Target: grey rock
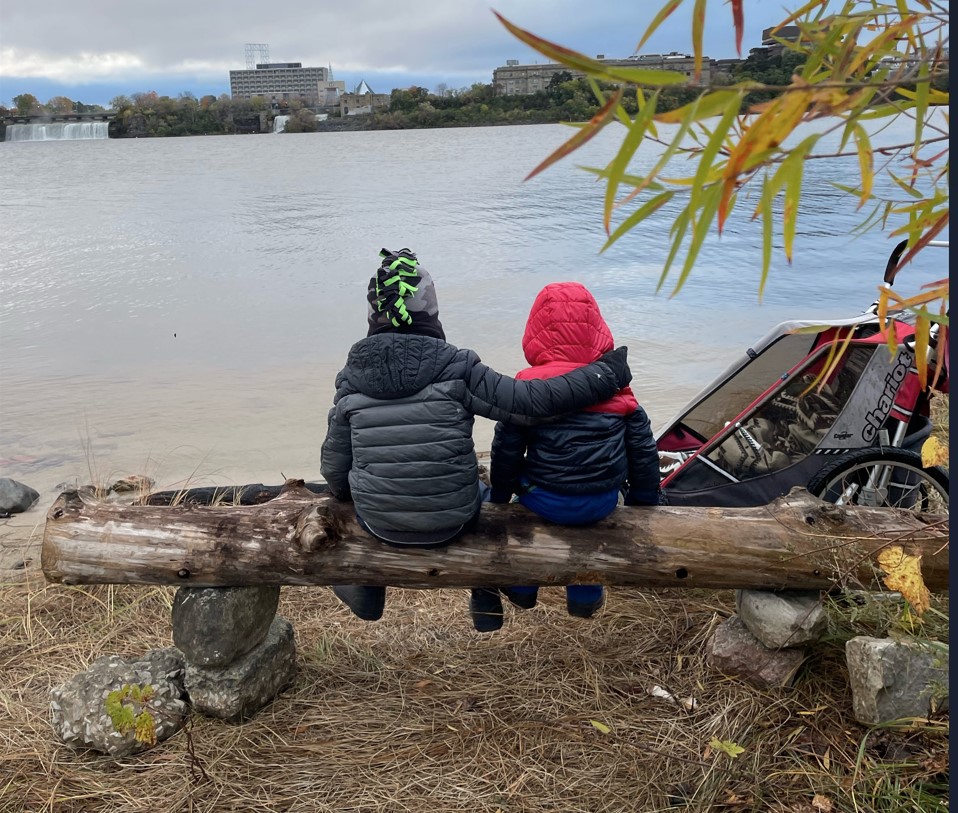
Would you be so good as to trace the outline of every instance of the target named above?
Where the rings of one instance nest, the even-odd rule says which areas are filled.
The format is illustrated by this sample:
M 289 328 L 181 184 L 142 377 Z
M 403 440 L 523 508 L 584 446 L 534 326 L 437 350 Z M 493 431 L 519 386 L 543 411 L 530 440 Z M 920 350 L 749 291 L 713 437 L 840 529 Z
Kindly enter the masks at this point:
M 225 667 L 202 667 L 188 662 L 186 666 L 186 688 L 195 710 L 207 715 L 236 723 L 249 718 L 292 684 L 296 676 L 295 646 L 292 626 L 283 618 L 275 617 L 265 640 L 239 660 Z
M 39 499 L 39 494 L 35 489 L 10 478 L 2 477 L 0 481 L 0 512 L 19 513 L 29 510 Z
M 736 594 L 736 607 L 738 615 L 753 635 L 767 647 L 774 649 L 799 646 L 819 640 L 827 628 L 827 618 L 823 609 L 820 591 L 784 590 L 780 591 L 738 590 Z
M 199 666 L 214 667 L 226 666 L 249 652 L 264 640 L 274 618 L 278 605 L 280 590 L 278 585 L 249 587 L 180 588 L 175 595 L 172 610 L 173 640 L 188 662 Z
M 713 668 L 727 675 L 739 677 L 760 688 L 790 686 L 798 670 L 806 656 L 804 651 L 796 648 L 774 649 L 764 646 L 749 630 L 743 621 L 736 616 L 732 616 L 717 627 L 708 644 L 707 660 Z
M 119 732 L 104 705 L 112 692 L 134 686 L 151 688 L 151 696 L 142 705 L 125 699 L 124 705 L 130 706 L 136 715 L 146 710 L 152 716 L 157 743 L 167 739 L 184 726 L 190 711 L 185 698 L 183 657 L 174 647 L 149 652 L 138 660 L 129 661 L 113 654 L 99 658 L 88 669 L 52 690 L 50 707 L 53 728 L 63 742 L 77 748 L 89 748 L 114 757 L 123 757 L 152 747 L 147 743 L 136 739 L 134 730 Z
M 862 723 L 873 725 L 910 717 L 926 718 L 930 713 L 948 708 L 948 645 L 910 640 L 897 641 L 860 636 L 847 641 L 845 649 L 852 694 L 854 716 Z

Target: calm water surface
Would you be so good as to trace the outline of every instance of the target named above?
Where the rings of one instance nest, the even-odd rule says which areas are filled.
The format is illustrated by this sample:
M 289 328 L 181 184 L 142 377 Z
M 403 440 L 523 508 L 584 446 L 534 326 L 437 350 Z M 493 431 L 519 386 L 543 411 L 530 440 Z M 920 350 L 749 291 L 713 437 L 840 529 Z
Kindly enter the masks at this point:
M 810 166 L 793 266 L 777 251 L 764 300 L 758 303 L 759 231 L 742 218 L 706 246 L 690 281 L 676 299 L 654 291 L 667 251 L 668 211 L 600 256 L 602 189 L 568 160 L 525 184 L 522 177 L 572 131 L 559 125 L 463 129 L 0 144 L 2 293 L 0 297 L 0 473 L 32 484 L 49 504 L 59 484 L 145 472 L 163 486 L 275 482 L 291 476 L 316 479 L 333 381 L 350 345 L 365 334 L 365 290 L 381 247 L 411 247 L 436 279 L 441 315 L 450 342 L 476 349 L 484 360 L 505 373 L 524 366 L 519 345 L 526 316 L 536 292 L 550 281 L 579 280 L 593 290 L 619 343 L 629 344 L 636 393 L 659 426 L 747 346 L 782 319 L 854 315 L 872 302 L 892 242 L 876 233 L 852 240 L 848 232 L 860 219 L 851 202 L 824 182 L 842 179 L 842 167 Z M 604 165 L 614 153 L 617 137 L 611 130 L 578 153 L 576 163 Z M 901 277 L 904 291 L 945 274 L 928 262 Z M 493 423 L 477 420 L 477 446 L 488 449 Z

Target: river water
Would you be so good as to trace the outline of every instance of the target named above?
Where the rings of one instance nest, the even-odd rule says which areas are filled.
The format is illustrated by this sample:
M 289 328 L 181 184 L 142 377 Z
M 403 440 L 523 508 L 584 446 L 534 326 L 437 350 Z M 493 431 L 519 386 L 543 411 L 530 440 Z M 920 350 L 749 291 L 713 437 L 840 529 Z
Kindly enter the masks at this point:
M 560 125 L 461 129 L 13 143 L 0 143 L 2 294 L 0 298 L 0 474 L 32 484 L 48 505 L 61 483 L 107 481 L 131 473 L 147 474 L 162 487 L 282 482 L 285 477 L 319 478 L 319 455 L 335 377 L 351 344 L 365 335 L 365 290 L 381 247 L 411 247 L 435 278 L 442 320 L 451 343 L 473 348 L 494 368 L 510 374 L 523 365 L 519 339 L 537 290 L 551 281 L 578 280 L 593 290 L 618 342 L 629 345 L 635 392 L 659 427 L 737 354 L 781 320 L 856 315 L 873 300 L 892 242 L 876 232 L 854 240 L 849 231 L 861 219 L 852 202 L 825 181 L 853 181 L 856 162 L 809 164 L 793 265 L 777 250 L 764 300 L 758 302 L 759 229 L 742 216 L 705 245 L 690 281 L 675 299 L 654 290 L 667 253 L 668 211 L 600 255 L 602 187 L 574 164 L 605 165 L 622 135 L 609 129 L 576 155 L 524 184 L 523 177 L 573 131 Z M 944 274 L 944 256 L 902 273 L 899 287 L 908 292 Z M 493 423 L 478 419 L 477 448 L 488 450 Z

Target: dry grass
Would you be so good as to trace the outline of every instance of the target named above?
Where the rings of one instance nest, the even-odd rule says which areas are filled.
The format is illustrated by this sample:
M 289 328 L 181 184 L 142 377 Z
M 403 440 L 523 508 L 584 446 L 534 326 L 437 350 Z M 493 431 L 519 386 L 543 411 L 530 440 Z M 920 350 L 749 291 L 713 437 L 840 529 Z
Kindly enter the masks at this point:
M 237 726 L 196 716 L 187 730 L 141 755 L 120 761 L 60 745 L 49 724 L 48 691 L 105 654 L 135 655 L 169 644 L 172 589 L 128 586 L 74 588 L 44 585 L 38 571 L 27 571 L 25 581 L 2 586 L 0 603 L 0 810 L 7 811 L 251 811 L 366 811 L 538 813 L 548 811 L 788 811 L 796 813 L 942 810 L 947 807 L 947 720 L 933 721 L 914 731 L 869 730 L 852 721 L 842 643 L 851 632 L 846 615 L 839 618 L 830 640 L 816 647 L 791 690 L 761 691 L 709 671 L 704 647 L 712 628 L 732 611 L 732 592 L 611 590 L 606 608 L 591 622 L 566 616 L 561 589 L 543 589 L 539 608 L 524 612 L 508 610 L 503 631 L 483 636 L 470 629 L 466 590 L 390 591 L 384 620 L 369 625 L 355 618 L 324 588 L 283 588 L 280 612 L 296 629 L 300 672 L 294 686 L 246 724 Z M 655 684 L 700 703 L 691 713 L 648 694 Z M 737 742 L 745 751 L 735 759 L 708 747 L 711 739 Z
M 931 400 L 930 405 L 931 415 L 933 426 L 933 435 L 937 438 L 941 445 L 946 450 L 950 448 L 949 441 L 950 434 L 949 417 L 950 395 L 938 395 Z M 943 467 L 949 469 L 949 464 L 945 463 Z

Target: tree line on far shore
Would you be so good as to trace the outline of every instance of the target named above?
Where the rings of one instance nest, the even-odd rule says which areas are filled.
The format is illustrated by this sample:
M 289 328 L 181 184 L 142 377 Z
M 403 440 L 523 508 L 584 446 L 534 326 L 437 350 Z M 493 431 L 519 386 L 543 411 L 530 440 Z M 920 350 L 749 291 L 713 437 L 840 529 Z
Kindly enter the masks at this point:
M 289 115 L 285 132 L 308 132 L 326 129 L 398 129 L 576 121 L 588 121 L 601 107 L 588 81 L 561 70 L 553 76 L 546 89 L 531 94 L 510 96 L 498 94 L 492 84 L 477 83 L 468 88 L 452 90 L 441 84 L 435 92 L 416 86 L 392 91 L 389 109 L 340 120 L 339 107 L 327 109 L 328 121 L 318 121 L 315 112 L 296 100 L 272 106 L 265 98 L 235 99 L 226 94 L 197 97 L 186 91 L 175 98 L 150 92 L 114 97 L 110 109 L 117 114 L 109 129 L 112 137 L 176 136 L 260 132 L 264 119 L 268 124 L 276 115 Z M 728 75 L 720 74 L 712 77 L 712 85 L 727 85 L 747 79 L 773 86 L 786 86 L 805 56 L 786 50 L 776 55 L 757 49 Z M 13 109 L 0 107 L 0 114 L 42 115 L 75 112 L 106 112 L 104 108 L 56 96 L 43 105 L 32 94 L 21 94 L 13 99 Z M 698 85 L 688 85 L 663 89 L 656 108 L 660 113 L 692 102 L 702 90 Z M 742 108 L 775 97 L 775 90 L 764 90 L 747 95 Z M 627 93 L 622 103 L 629 115 L 637 113 L 636 95 Z M 933 82 L 948 87 L 946 73 Z

